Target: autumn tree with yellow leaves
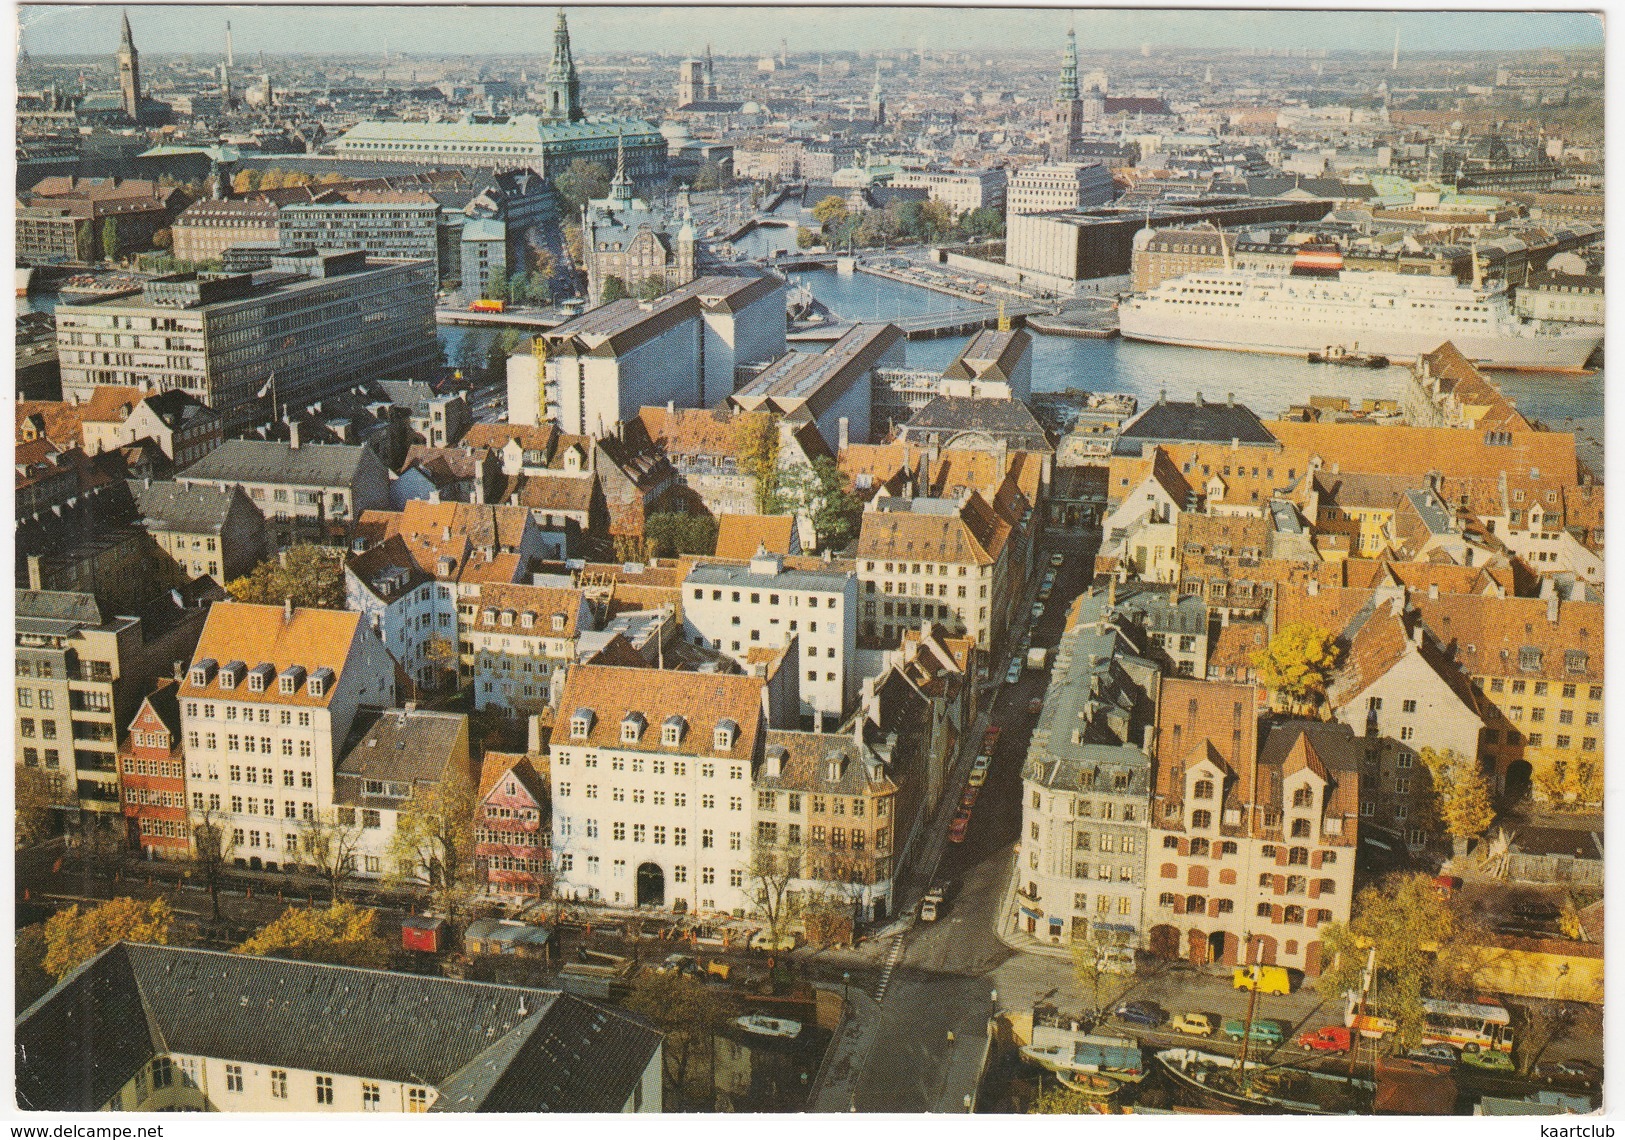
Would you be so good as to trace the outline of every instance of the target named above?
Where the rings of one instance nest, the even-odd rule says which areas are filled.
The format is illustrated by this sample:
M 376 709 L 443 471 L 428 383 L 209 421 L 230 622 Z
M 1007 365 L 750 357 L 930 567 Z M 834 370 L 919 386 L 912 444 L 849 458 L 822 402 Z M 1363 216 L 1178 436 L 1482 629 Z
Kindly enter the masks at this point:
M 44 925 L 46 950 L 43 961 L 44 969 L 57 981 L 107 948 L 122 941 L 167 945 L 174 916 L 167 901 L 162 898 L 146 902 L 122 896 L 83 911 L 77 904 L 56 913 Z
M 1331 676 L 1341 655 L 1332 634 L 1307 622 L 1296 622 L 1283 627 L 1271 640 L 1266 648 L 1252 656 L 1251 662 L 1258 671 L 1260 681 L 1286 703 L 1290 711 L 1313 711 L 1324 698 Z
M 338 902 L 326 908 L 314 909 L 291 907 L 236 948 L 235 953 L 253 956 L 265 956 L 358 967 L 381 968 L 389 963 L 389 946 L 378 934 L 376 911 L 347 902 Z

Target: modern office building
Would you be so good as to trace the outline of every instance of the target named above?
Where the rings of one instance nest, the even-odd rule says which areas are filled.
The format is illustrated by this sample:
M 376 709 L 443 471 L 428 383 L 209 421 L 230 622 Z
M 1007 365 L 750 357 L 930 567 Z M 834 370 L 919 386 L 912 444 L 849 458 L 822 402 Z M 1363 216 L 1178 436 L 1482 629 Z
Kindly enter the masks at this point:
M 434 313 L 436 281 L 434 261 L 376 264 L 365 253 L 300 250 L 273 256 L 269 272 L 226 275 L 179 274 L 147 281 L 140 293 L 94 303 L 59 306 L 56 312 L 58 350 L 65 398 L 87 399 L 97 385 L 121 385 L 160 390 L 184 389 L 223 415 L 227 434 L 280 417 L 290 407 L 309 406 L 362 380 L 432 374 L 440 365 Z
M 1058 210 L 1086 209 L 1108 204 L 1116 195 L 1115 185 L 1104 163 L 1096 161 L 1046 163 L 1022 168 L 1010 178 L 1006 196 L 1007 211 L 1012 215 Z
M 438 229 L 442 206 L 431 196 L 422 192 L 395 193 L 391 192 L 353 191 L 320 194 L 311 202 L 287 204 L 280 208 L 282 243 L 292 249 L 307 248 L 364 250 L 369 258 L 393 261 L 438 261 Z M 437 266 L 442 276 L 450 270 L 448 266 Z

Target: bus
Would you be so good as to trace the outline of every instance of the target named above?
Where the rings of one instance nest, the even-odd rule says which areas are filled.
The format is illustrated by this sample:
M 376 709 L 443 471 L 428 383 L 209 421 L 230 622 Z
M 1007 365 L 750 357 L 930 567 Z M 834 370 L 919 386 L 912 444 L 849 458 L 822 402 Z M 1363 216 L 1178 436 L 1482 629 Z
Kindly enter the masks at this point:
M 1422 999 L 1425 1020 L 1421 1043 L 1445 1043 L 1464 1051 L 1494 1050 L 1511 1053 L 1513 1046 L 1509 1011 L 1493 999 L 1480 997 L 1473 1002 L 1453 1002 L 1434 999 Z M 1357 995 L 1350 994 L 1347 1000 L 1344 1024 L 1367 1038 L 1379 1039 L 1396 1031 L 1396 1023 L 1377 1006 L 1361 1003 Z

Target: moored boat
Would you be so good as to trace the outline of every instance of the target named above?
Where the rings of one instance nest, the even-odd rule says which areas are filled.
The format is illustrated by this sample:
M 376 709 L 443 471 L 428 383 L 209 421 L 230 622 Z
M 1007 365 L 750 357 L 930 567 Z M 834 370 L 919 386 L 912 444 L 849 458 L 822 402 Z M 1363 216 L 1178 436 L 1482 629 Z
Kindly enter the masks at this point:
M 1145 1065 L 1139 1043 L 1129 1039 L 1088 1034 L 1051 1026 L 1034 1025 L 1032 1044 L 1020 1048 L 1022 1058 L 1064 1077 L 1104 1076 L 1115 1082 L 1138 1082 L 1145 1077 Z
M 1191 1048 L 1180 1047 L 1161 1050 L 1154 1055 L 1177 1085 L 1193 1095 L 1205 1106 L 1259 1114 L 1326 1115 L 1370 1114 L 1373 1110 L 1375 1087 L 1372 1081 L 1326 1072 L 1248 1060 L 1244 1071 L 1238 1058 Z
M 784 1018 L 778 1018 L 760 1014 L 748 1014 L 735 1019 L 734 1024 L 742 1030 L 762 1036 L 786 1038 L 797 1038 L 803 1029 L 800 1022 Z

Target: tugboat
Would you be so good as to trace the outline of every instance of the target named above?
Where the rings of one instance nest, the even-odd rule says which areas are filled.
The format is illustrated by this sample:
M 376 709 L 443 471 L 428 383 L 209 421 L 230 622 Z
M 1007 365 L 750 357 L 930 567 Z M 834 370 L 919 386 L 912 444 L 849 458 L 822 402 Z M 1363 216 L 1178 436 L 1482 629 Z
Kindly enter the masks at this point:
M 1368 1114 L 1374 1109 L 1375 1083 L 1347 1076 L 1288 1066 L 1277 1066 L 1184 1047 L 1160 1050 L 1154 1055 L 1177 1085 L 1193 1093 L 1204 1106 L 1256 1114 L 1331 1115 Z
M 1337 345 L 1328 346 L 1324 351 L 1310 351 L 1307 355 L 1308 362 L 1315 364 L 1321 363 L 1371 368 L 1375 369 L 1389 367 L 1391 361 L 1384 355 L 1359 353 L 1357 344 L 1353 351 Z

